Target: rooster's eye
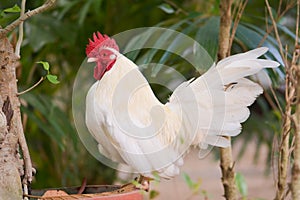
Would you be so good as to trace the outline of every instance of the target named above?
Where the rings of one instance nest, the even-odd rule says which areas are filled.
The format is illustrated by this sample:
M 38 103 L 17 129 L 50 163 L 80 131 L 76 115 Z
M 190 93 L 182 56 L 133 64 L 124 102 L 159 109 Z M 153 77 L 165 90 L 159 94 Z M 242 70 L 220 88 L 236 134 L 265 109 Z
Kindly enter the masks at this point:
M 110 54 L 110 59 L 115 59 L 116 57 L 116 55 L 112 54 L 111 56 Z

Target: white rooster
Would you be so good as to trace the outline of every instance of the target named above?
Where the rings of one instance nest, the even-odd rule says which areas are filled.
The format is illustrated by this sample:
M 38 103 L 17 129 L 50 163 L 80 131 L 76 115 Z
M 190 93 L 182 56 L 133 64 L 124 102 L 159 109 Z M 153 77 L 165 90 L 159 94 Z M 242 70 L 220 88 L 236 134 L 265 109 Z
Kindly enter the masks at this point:
M 155 96 L 147 81 L 140 71 L 137 65 L 120 53 L 117 45 L 114 40 L 98 32 L 93 34 L 93 40 L 89 40 L 86 50 L 88 62 L 95 62 L 94 77 L 97 80 L 89 90 L 86 99 L 86 124 L 90 132 L 98 143 L 98 150 L 105 156 L 116 162 L 127 164 L 144 177 L 153 178 L 155 173 L 166 180 L 179 174 L 179 168 L 183 163 L 183 157 L 191 146 L 205 148 L 209 145 L 221 147 L 229 147 L 230 143 L 224 136 L 237 136 L 241 131 L 241 125 L 250 115 L 248 108 L 263 91 L 260 86 L 244 77 L 257 73 L 264 68 L 273 68 L 278 66 L 278 62 L 257 58 L 265 53 L 268 49 L 264 47 L 259 48 L 243 53 L 231 56 L 213 65 L 206 73 L 199 77 L 181 84 L 173 93 L 166 104 L 162 104 Z

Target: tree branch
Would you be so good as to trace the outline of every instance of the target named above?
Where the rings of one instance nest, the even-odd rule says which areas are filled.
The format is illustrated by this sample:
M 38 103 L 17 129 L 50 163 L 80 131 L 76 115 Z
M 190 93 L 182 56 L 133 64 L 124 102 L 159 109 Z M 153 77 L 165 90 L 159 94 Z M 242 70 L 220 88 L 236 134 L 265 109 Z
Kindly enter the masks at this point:
M 220 3 L 220 10 L 221 16 L 220 21 L 219 40 L 218 61 L 224 58 L 225 58 L 230 51 L 229 47 L 229 43 L 231 24 L 231 10 L 232 0 L 221 0 Z
M 285 66 L 286 71 L 285 88 L 285 99 L 286 101 L 285 112 L 283 116 L 283 123 L 282 128 L 281 139 L 279 149 L 278 161 L 277 188 L 275 200 L 281 200 L 285 199 L 286 195 L 287 187 L 287 177 L 288 169 L 290 161 L 290 146 L 289 142 L 290 138 L 290 134 L 292 126 L 291 118 L 292 112 L 292 107 L 294 99 L 296 92 L 295 78 L 293 74 L 292 66 L 289 65 L 286 53 L 284 53 L 283 45 L 282 45 L 277 26 L 276 22 L 273 16 L 272 9 L 269 4 L 269 0 L 265 0 L 266 5 L 268 13 L 272 22 L 272 30 L 274 30 L 275 36 L 279 46 L 279 50 Z
M 237 198 L 237 190 L 235 182 L 235 179 L 234 164 L 232 156 L 232 151 L 231 147 L 227 147 L 229 148 L 221 148 L 220 151 L 220 165 L 222 172 L 222 182 L 224 190 L 224 195 L 226 199 L 231 200 L 236 200 Z M 230 31 L 232 22 L 231 19 L 231 10 L 232 0 L 221 0 L 220 3 L 220 12 L 221 14 L 220 19 L 219 40 L 218 59 L 220 60 L 224 58 L 228 55 L 230 55 Z M 230 141 L 230 137 L 226 137 L 229 139 Z
M 19 26 L 19 34 L 17 43 L 15 49 L 15 53 L 19 58 L 20 56 L 20 52 L 21 46 L 23 39 L 23 32 L 24 28 L 23 24 L 25 23 L 21 22 Z M 24 15 L 25 11 L 26 0 L 22 0 L 21 7 L 21 9 L 20 16 Z
M 296 84 L 297 88 L 296 95 L 296 110 L 294 115 L 295 133 L 294 137 L 295 141 L 294 152 L 294 163 L 292 169 L 292 183 L 291 190 L 293 199 L 300 199 L 300 89 L 299 85 L 300 81 L 300 63 L 299 59 L 300 53 L 300 48 L 298 44 L 298 40 L 300 15 L 300 5 L 299 0 L 297 2 L 297 13 L 296 24 L 296 28 L 295 35 L 296 33 L 295 44 L 295 49 L 293 55 L 292 64 L 294 67 L 296 79 Z
M 3 50 L 1 50 L 0 55 L 1 70 L 0 76 L 6 77 L 1 79 L 0 80 L 5 83 L 0 85 L 2 87 L 7 89 L 5 90 L 1 88 L 0 96 L 1 98 L 6 97 L 10 100 L 12 106 L 13 112 L 13 118 L 11 123 L 13 124 L 9 130 L 11 135 L 17 136 L 17 142 L 19 145 L 22 152 L 23 157 L 22 170 L 19 170 L 19 176 L 14 174 L 15 177 L 23 176 L 23 191 L 26 195 L 28 191 L 28 184 L 30 184 L 32 180 L 33 170 L 30 156 L 23 129 L 20 108 L 20 102 L 17 96 L 17 84 L 15 72 L 15 67 L 16 60 L 20 59 L 20 48 L 22 43 L 23 37 L 23 22 L 29 18 L 35 15 L 45 11 L 54 5 L 57 0 L 48 0 L 41 6 L 31 11 L 25 12 L 25 6 L 26 0 L 22 0 L 22 3 L 20 17 L 16 20 L 2 29 L 0 29 L 0 38 L 1 42 L 0 45 Z M 19 36 L 15 52 L 13 52 L 13 48 L 6 37 L 7 34 L 15 29 L 18 26 L 20 26 L 19 32 Z M 22 194 L 22 188 L 20 184 L 18 187 L 11 190 L 5 190 L 11 193 L 18 193 L 19 190 Z M 18 146 L 11 142 L 10 143 L 15 148 Z M 13 152 L 16 152 L 16 156 L 18 151 L 16 148 Z M 10 199 L 21 199 L 19 198 L 11 197 Z M 14 184 L 19 183 L 15 181 Z M 11 169 L 13 166 L 11 163 Z
M 283 45 L 282 45 L 280 37 L 278 31 L 276 22 L 273 16 L 272 8 L 270 7 L 269 2 L 270 1 L 266 0 L 265 1 L 269 15 L 271 19 L 275 34 L 276 39 L 278 43 L 279 49 L 281 56 L 283 59 L 285 66 L 289 65 L 288 64 L 286 59 L 284 59 L 285 55 L 283 49 Z
M 233 27 L 231 33 L 231 35 L 229 41 L 229 47 L 227 48 L 231 49 L 235 35 L 239 22 L 242 16 L 244 10 L 248 2 L 248 0 L 244 0 L 244 3 L 242 0 L 238 6 L 238 9 L 237 14 L 235 18 Z M 227 56 L 230 56 L 230 52 L 231 51 L 227 52 Z
M 300 89 L 299 85 L 300 81 L 300 64 L 298 63 L 295 70 L 295 76 L 297 77 L 297 81 L 298 85 L 296 93 L 297 97 L 296 110 L 294 116 L 295 133 L 294 132 L 295 143 L 293 155 L 294 155 L 294 161 L 292 169 L 292 182 L 291 187 L 292 195 L 293 199 L 300 199 Z M 300 49 L 296 49 L 295 52 L 298 51 L 297 56 L 299 60 Z
M 35 15 L 45 11 L 51 7 L 55 4 L 56 0 L 47 0 L 43 5 L 31 11 L 29 11 L 22 15 L 16 20 L 2 29 L 0 29 L 0 39 L 5 37 L 6 35 L 7 34 L 12 31 L 23 22 L 29 18 Z
M 277 16 L 276 21 L 280 19 L 282 17 L 283 17 L 286 12 L 295 6 L 293 1 L 292 3 L 292 1 L 288 3 L 283 11 L 281 11 L 282 1 L 283 0 L 280 0 L 279 5 L 277 12 Z M 259 48 L 264 42 L 272 31 L 274 30 L 274 26 L 272 25 L 271 27 L 266 29 L 266 32 L 261 40 L 258 45 Z M 266 16 L 266 27 L 268 27 L 268 21 Z
M 41 77 L 39 81 L 29 88 L 21 92 L 18 92 L 17 94 L 18 96 L 26 93 L 30 91 L 39 85 L 45 78 L 43 77 Z

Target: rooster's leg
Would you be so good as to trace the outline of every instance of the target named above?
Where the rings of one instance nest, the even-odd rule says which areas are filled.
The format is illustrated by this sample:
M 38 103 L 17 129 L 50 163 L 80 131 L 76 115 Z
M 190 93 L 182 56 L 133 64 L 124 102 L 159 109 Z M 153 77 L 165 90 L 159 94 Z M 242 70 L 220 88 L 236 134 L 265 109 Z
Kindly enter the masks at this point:
M 143 190 L 147 192 L 149 191 L 150 187 L 150 181 L 154 179 L 150 178 L 140 175 L 140 176 L 135 178 L 133 182 L 125 184 L 126 185 L 122 185 L 121 189 L 123 190 L 126 189 L 126 190 L 131 188 L 132 189 L 136 189 Z
M 138 184 L 136 187 L 139 189 L 141 189 L 147 192 L 149 191 L 150 187 L 150 181 L 154 179 L 147 177 L 146 177 L 142 175 L 140 175 L 137 180 Z

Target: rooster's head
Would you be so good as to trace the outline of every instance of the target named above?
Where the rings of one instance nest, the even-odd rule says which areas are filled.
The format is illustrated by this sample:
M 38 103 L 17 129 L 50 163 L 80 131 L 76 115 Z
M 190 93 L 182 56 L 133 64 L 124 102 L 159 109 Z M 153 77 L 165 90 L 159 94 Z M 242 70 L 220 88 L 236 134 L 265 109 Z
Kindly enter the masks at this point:
M 100 80 L 106 71 L 110 70 L 114 64 L 116 60 L 117 57 L 114 52 L 119 50 L 119 48 L 116 43 L 114 39 L 111 38 L 106 35 L 102 35 L 102 34 L 98 32 L 93 34 L 93 40 L 89 38 L 89 43 L 86 48 L 86 54 L 88 58 L 87 62 L 95 62 L 96 64 L 94 71 L 94 77 L 96 80 Z

